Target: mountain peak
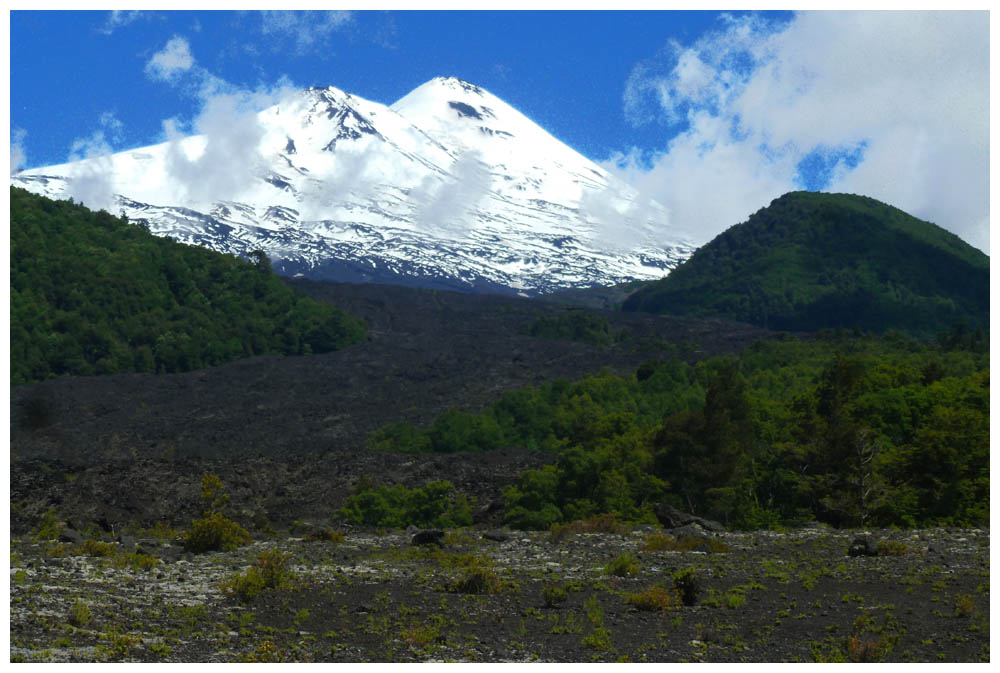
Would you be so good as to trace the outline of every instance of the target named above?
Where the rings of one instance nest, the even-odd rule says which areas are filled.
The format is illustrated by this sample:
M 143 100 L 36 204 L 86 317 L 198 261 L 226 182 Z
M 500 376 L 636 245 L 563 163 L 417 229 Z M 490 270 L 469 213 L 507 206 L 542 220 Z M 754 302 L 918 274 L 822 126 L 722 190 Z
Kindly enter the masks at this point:
M 655 203 L 635 203 L 638 193 L 562 143 L 511 106 L 479 86 L 454 77 L 438 77 L 422 85 L 390 107 L 329 87 L 313 87 L 257 114 L 254 124 L 221 125 L 208 133 L 108 157 L 22 172 L 10 178 L 13 183 L 54 198 L 71 198 L 145 222 L 152 232 L 229 253 L 244 254 L 263 249 L 278 272 L 317 279 L 391 282 L 447 288 L 529 294 L 660 277 L 692 251 L 686 241 L 663 242 L 667 213 Z M 656 241 L 646 233 L 658 229 Z

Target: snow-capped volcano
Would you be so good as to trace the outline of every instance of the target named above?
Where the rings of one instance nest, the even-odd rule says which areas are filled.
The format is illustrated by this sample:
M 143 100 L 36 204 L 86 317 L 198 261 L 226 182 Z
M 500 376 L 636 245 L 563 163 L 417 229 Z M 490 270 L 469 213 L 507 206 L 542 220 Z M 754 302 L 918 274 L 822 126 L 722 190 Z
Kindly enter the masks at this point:
M 163 144 L 17 173 L 11 183 L 54 198 L 74 198 L 145 223 L 153 233 L 242 256 L 259 248 L 267 253 L 277 271 L 319 279 L 388 282 L 469 290 L 509 291 L 529 294 L 660 277 L 691 253 L 692 246 L 665 233 L 667 212 L 562 143 L 506 103 L 481 88 L 454 78 L 435 78 L 388 107 L 332 88 L 299 91 L 257 114 L 238 116 L 210 110 L 202 115 L 198 136 L 176 137 Z

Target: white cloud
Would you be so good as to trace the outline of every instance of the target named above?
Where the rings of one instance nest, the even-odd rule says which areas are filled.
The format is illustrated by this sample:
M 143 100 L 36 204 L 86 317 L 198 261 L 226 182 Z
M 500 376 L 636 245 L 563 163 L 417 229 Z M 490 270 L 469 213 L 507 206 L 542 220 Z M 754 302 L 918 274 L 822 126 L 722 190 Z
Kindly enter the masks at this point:
M 27 136 L 27 131 L 21 128 L 15 128 L 11 130 L 10 143 L 10 174 L 12 175 L 19 171 L 26 164 L 26 153 L 24 147 L 24 143 Z
M 653 156 L 641 157 L 633 150 L 610 158 L 607 167 L 648 192 L 671 210 L 671 227 L 701 244 L 785 192 L 804 187 L 798 164 L 817 150 L 832 158 L 828 175 L 818 176 L 825 190 L 869 195 L 947 228 L 983 250 L 988 250 L 989 223 L 989 20 L 986 12 L 804 12 L 782 27 L 753 18 L 727 19 L 723 28 L 686 47 L 672 43 L 659 57 L 636 65 L 625 86 L 625 117 L 638 124 L 656 117 L 685 128 Z M 856 166 L 838 156 L 859 151 Z
M 151 79 L 161 81 L 169 81 L 175 79 L 178 75 L 191 69 L 194 64 L 194 59 L 191 54 L 188 41 L 184 37 L 175 36 L 168 41 L 163 50 L 155 53 L 145 67 L 145 72 Z
M 70 151 L 70 161 L 74 163 L 69 173 L 65 193 L 65 197 L 72 198 L 93 210 L 104 209 L 110 211 L 115 203 L 114 176 L 111 147 L 105 137 L 104 131 L 98 130 L 88 137 L 75 140 Z
M 471 219 L 480 201 L 490 189 L 490 174 L 478 151 L 470 150 L 460 155 L 449 169 L 450 178 L 443 181 L 431 177 L 425 178 L 421 185 L 411 193 L 411 200 L 415 203 L 414 220 L 418 226 L 427 231 L 460 239 L 469 233 Z
M 349 25 L 354 20 L 351 11 L 261 11 L 261 32 L 265 35 L 274 35 L 295 40 L 297 51 L 302 53 L 324 41 L 333 33 Z
M 263 158 L 260 146 L 265 131 L 258 118 L 259 111 L 280 101 L 297 90 L 284 78 L 273 88 L 247 90 L 232 86 L 220 79 L 209 76 L 207 84 L 201 87 L 202 107 L 192 123 L 193 131 L 201 137 L 202 149 L 198 152 L 189 152 L 191 145 L 184 142 L 178 129 L 179 123 L 173 119 L 164 121 L 164 132 L 169 142 L 167 168 L 170 179 L 186 198 L 204 205 L 219 201 L 236 199 L 242 191 L 253 186 L 262 171 Z
M 109 35 L 119 28 L 130 24 L 137 20 L 143 16 L 143 12 L 138 10 L 112 10 L 104 24 L 97 31 Z

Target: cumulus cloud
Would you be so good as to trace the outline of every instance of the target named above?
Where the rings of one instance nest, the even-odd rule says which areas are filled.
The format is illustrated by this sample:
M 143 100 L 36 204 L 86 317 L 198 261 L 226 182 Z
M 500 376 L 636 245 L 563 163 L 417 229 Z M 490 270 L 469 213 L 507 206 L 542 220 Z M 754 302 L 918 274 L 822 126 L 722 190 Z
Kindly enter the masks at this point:
M 325 41 L 329 36 L 350 24 L 354 20 L 351 11 L 273 11 L 261 11 L 261 33 L 266 36 L 276 36 L 281 38 L 294 40 L 298 51 L 302 53 Z
M 24 143 L 27 136 L 26 130 L 19 128 L 15 128 L 11 130 L 10 141 L 10 175 L 13 175 L 23 168 L 26 163 L 26 153 L 24 147 Z
M 156 81 L 169 81 L 175 79 L 178 75 L 191 69 L 194 64 L 194 60 L 191 54 L 188 41 L 184 37 L 175 36 L 169 40 L 163 49 L 153 55 L 146 65 L 145 70 L 147 76 Z
M 193 132 L 199 135 L 198 142 L 185 141 L 180 131 L 178 121 L 173 119 L 163 122 L 164 132 L 168 141 L 167 168 L 170 179 L 189 199 L 202 204 L 236 199 L 242 191 L 253 185 L 262 172 L 264 159 L 261 152 L 261 144 L 265 131 L 258 118 L 259 111 L 282 100 L 296 91 L 284 78 L 275 87 L 252 90 L 239 89 L 214 78 L 211 87 L 204 88 L 201 109 L 191 124 Z
M 490 184 L 490 174 L 478 151 L 472 150 L 460 155 L 449 169 L 449 177 L 443 180 L 428 176 L 411 194 L 411 200 L 415 203 L 414 219 L 418 226 L 427 231 L 460 239 L 468 234 L 470 217 L 489 190 Z
M 785 24 L 769 23 L 757 17 L 727 18 L 720 29 L 687 46 L 674 42 L 653 59 L 636 65 L 627 81 L 623 99 L 626 118 L 637 125 L 659 120 L 670 129 L 662 151 L 644 155 L 633 149 L 610 157 L 605 166 L 654 196 L 671 211 L 671 228 L 701 244 L 788 190 L 807 188 L 866 194 L 943 226 L 983 250 L 989 249 L 989 172 L 989 24 L 987 12 L 802 12 Z

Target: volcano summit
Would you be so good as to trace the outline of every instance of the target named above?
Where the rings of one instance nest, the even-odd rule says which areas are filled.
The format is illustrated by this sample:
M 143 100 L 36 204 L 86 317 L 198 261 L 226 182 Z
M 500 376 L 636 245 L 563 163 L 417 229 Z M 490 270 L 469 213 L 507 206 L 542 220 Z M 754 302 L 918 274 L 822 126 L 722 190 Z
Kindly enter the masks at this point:
M 566 288 L 580 288 L 662 277 L 694 250 L 688 242 L 668 235 L 668 211 L 563 144 L 505 102 L 477 86 L 454 78 L 434 78 L 389 107 L 331 88 L 296 91 L 268 109 L 225 123 L 201 120 L 199 136 L 173 137 L 163 144 L 17 173 L 11 183 L 53 198 L 73 198 L 144 224 L 154 233 L 239 256 L 263 249 L 279 273 L 319 280 L 377 282 L 467 291 L 535 295 Z

